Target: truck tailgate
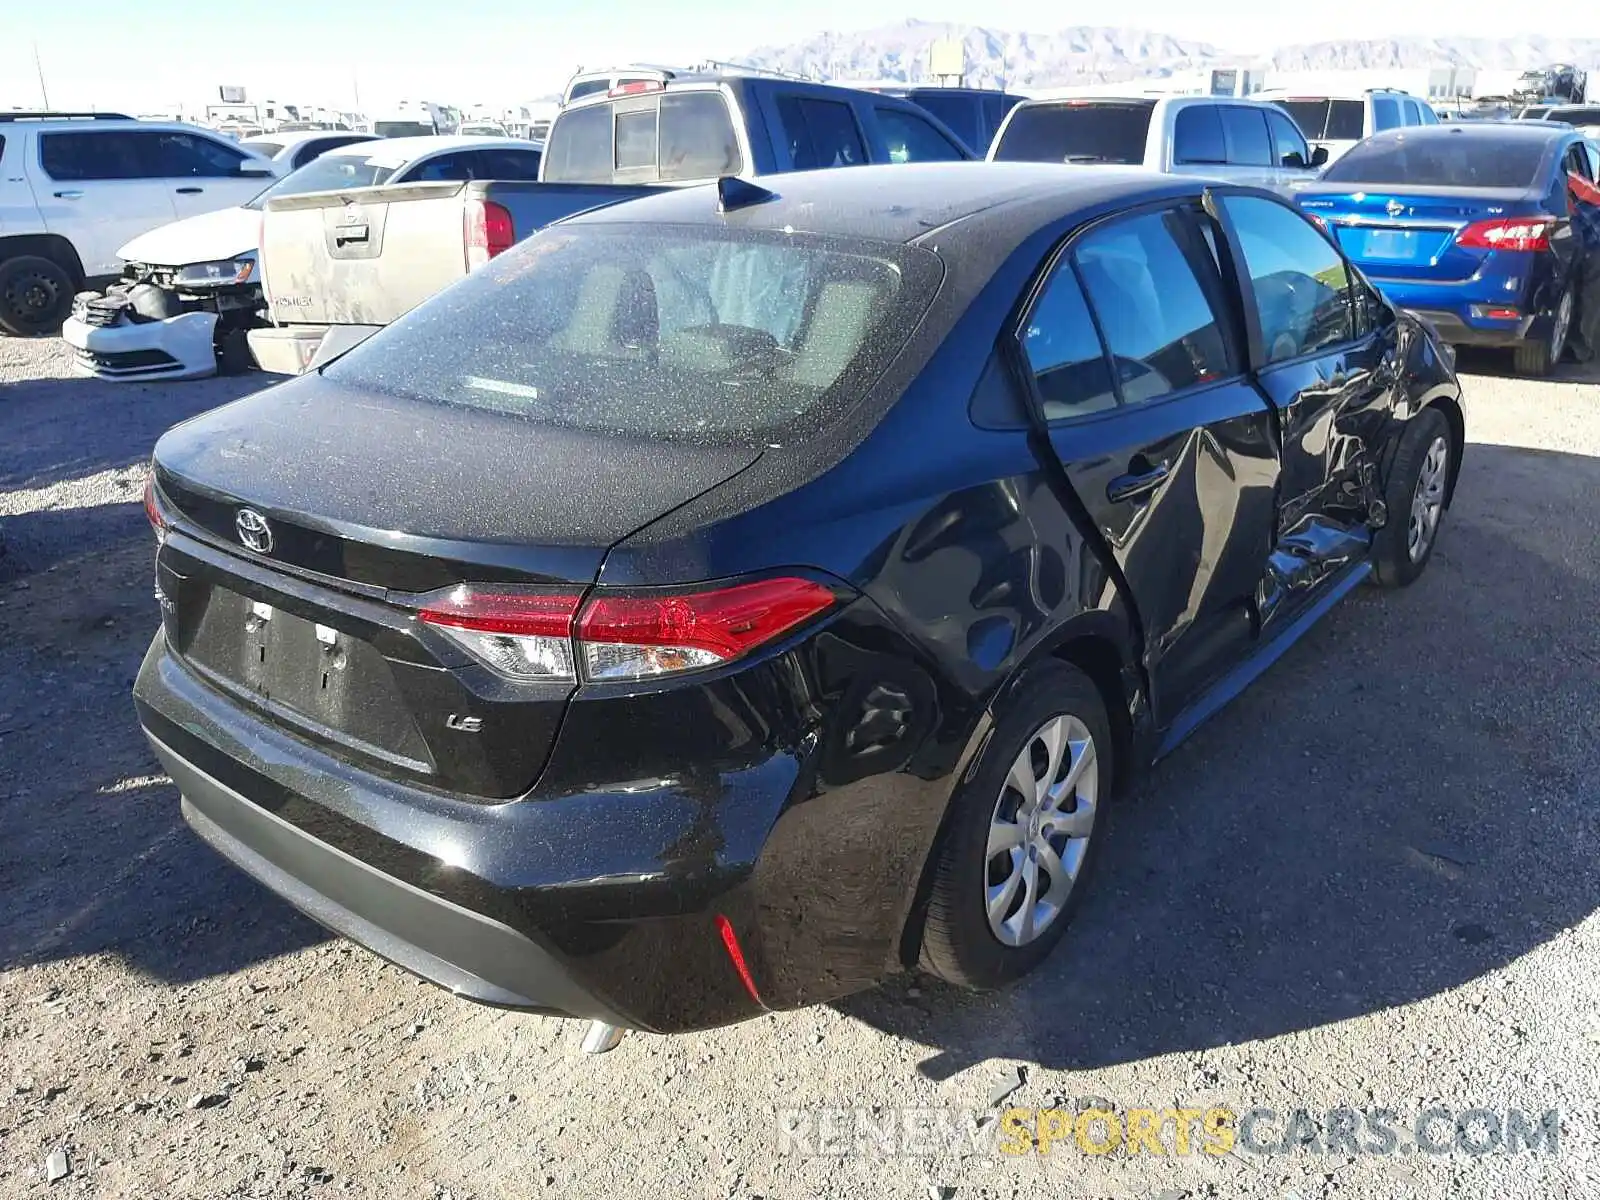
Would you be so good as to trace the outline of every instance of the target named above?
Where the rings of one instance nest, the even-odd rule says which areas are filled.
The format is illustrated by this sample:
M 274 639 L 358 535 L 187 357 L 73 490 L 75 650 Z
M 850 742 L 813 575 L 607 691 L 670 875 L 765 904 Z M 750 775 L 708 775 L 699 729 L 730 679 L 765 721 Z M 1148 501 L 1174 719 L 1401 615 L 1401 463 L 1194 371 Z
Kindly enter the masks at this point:
M 444 182 L 291 196 L 267 202 L 261 244 L 262 282 L 276 323 L 385 325 L 466 273 L 463 182 Z
M 468 203 L 479 200 L 496 206 L 511 216 L 515 242 L 564 217 L 666 189 L 659 185 L 572 184 L 481 180 L 469 182 L 421 183 L 284 197 L 267 202 L 262 231 L 263 282 L 273 321 L 280 325 L 386 325 L 468 272 L 465 221 Z

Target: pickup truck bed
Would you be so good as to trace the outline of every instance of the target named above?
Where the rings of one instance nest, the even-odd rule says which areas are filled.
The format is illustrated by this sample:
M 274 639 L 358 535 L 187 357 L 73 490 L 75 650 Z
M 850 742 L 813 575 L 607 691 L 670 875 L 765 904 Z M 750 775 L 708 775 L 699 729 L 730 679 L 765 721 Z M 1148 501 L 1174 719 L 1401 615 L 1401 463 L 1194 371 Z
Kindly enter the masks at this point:
M 474 257 L 485 259 L 561 218 L 660 190 L 659 186 L 474 181 L 413 184 L 286 197 L 268 201 L 262 227 L 261 257 L 264 289 L 274 327 L 250 332 L 250 347 L 262 369 L 295 375 L 312 364 L 330 327 L 346 327 L 328 349 L 343 348 L 390 322 L 469 272 Z M 474 227 L 480 241 L 475 257 L 468 245 Z

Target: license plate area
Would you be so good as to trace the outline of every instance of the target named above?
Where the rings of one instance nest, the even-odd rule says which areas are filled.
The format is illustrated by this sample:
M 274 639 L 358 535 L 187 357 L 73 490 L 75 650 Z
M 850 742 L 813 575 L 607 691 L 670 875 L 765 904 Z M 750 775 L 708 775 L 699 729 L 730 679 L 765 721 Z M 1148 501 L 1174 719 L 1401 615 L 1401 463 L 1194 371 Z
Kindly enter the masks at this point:
M 424 741 L 407 711 L 390 663 L 373 645 L 333 626 L 310 620 L 218 585 L 210 585 L 192 625 L 184 656 L 203 670 L 280 718 L 285 717 L 318 735 L 385 758 L 411 770 L 430 771 L 430 758 Z

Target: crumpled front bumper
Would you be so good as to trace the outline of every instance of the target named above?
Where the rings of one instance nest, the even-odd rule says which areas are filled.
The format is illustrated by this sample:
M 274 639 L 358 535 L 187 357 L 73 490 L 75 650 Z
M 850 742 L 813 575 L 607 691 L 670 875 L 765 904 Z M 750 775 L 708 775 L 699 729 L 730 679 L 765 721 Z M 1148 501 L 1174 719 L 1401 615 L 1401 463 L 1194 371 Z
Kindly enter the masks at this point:
M 210 312 L 189 312 L 162 320 L 135 322 L 122 315 L 110 326 L 90 325 L 80 304 L 62 326 L 62 339 L 75 350 L 75 369 L 79 374 L 112 381 L 138 381 L 200 378 L 216 374 L 215 335 L 218 314 Z

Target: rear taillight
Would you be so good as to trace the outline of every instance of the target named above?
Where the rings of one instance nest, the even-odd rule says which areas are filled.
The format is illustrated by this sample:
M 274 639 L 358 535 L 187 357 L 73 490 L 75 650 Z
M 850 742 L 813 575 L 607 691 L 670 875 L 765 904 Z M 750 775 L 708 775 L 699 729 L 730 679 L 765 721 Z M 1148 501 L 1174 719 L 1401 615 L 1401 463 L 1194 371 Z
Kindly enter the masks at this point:
M 1331 234 L 1330 226 L 1327 220 L 1321 216 L 1313 213 L 1305 213 L 1304 215 L 1320 230 L 1325 234 Z
M 479 198 L 468 198 L 464 214 L 465 230 L 466 260 L 469 270 L 483 265 L 510 248 L 515 242 L 514 222 L 511 213 L 503 206 L 493 201 Z
M 1552 218 L 1493 218 L 1469 224 L 1457 235 L 1456 244 L 1465 248 L 1491 250 L 1530 251 L 1547 251 L 1550 247 L 1549 237 L 1556 223 Z
M 143 496 L 144 512 L 159 542 L 163 541 L 170 525 L 161 506 L 152 473 L 147 479 Z
M 646 595 L 597 591 L 580 607 L 581 597 L 570 593 L 489 591 L 463 586 L 424 601 L 418 619 L 437 628 L 492 669 L 511 678 L 530 681 L 625 680 L 664 676 L 716 666 L 732 661 L 802 625 L 833 607 L 838 598 L 830 588 L 808 580 L 784 577 L 701 591 Z
M 476 590 L 463 586 L 430 600 L 419 612 L 419 620 L 436 627 L 491 668 L 504 675 L 521 680 L 575 680 L 572 629 L 580 599 L 578 595 L 543 593 L 507 593 Z

